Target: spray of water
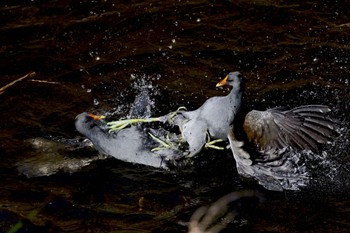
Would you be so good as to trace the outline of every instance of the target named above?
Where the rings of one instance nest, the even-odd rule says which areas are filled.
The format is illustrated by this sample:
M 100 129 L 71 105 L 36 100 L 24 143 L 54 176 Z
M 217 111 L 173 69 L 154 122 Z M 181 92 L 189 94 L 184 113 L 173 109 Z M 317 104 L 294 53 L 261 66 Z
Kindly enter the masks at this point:
M 155 107 L 155 101 L 152 99 L 159 94 L 159 91 L 157 87 L 153 85 L 150 79 L 153 78 L 145 75 L 140 76 L 133 74 L 131 74 L 131 80 L 133 80 L 132 88 L 136 94 L 137 93 L 138 93 L 135 98 L 134 102 L 133 102 L 130 107 L 129 114 L 125 117 L 128 118 L 147 118 L 151 116 L 152 115 L 152 111 Z

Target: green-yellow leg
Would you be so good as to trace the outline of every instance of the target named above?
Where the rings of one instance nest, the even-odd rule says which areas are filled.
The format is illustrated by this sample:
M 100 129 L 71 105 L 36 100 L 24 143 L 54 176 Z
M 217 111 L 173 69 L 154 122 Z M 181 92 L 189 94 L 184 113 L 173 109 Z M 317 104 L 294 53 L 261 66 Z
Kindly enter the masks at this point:
M 205 148 L 210 148 L 219 150 L 223 150 L 225 149 L 224 147 L 216 146 L 214 144 L 219 142 L 223 142 L 225 140 L 221 139 L 217 139 L 212 141 L 211 140 L 209 133 L 207 131 L 207 141 L 205 145 Z
M 180 107 L 175 111 L 173 112 L 169 115 L 169 120 L 170 124 L 173 124 L 173 120 L 172 119 L 176 116 L 179 111 L 184 110 L 186 111 L 187 110 L 186 107 L 182 106 Z
M 154 151 L 158 151 L 164 149 L 171 148 L 171 144 L 164 141 L 154 135 L 150 133 L 148 133 L 151 137 L 154 140 L 160 144 L 160 146 L 158 147 L 156 147 L 150 150 L 153 152 Z
M 144 119 L 142 118 L 138 119 L 127 119 L 115 121 L 109 122 L 108 121 L 107 125 L 109 129 L 109 132 L 117 131 L 125 128 L 129 126 L 130 125 L 138 123 L 142 123 L 155 122 L 160 121 L 160 118 L 146 118 Z

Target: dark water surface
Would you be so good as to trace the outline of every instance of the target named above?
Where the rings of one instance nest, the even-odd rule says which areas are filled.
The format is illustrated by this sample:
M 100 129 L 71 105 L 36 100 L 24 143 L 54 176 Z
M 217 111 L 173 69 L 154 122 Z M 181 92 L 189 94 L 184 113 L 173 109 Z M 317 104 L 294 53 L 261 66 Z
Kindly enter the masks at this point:
M 37 75 L 17 83 L 7 89 L 0 97 L 0 231 L 5 232 L 21 220 L 23 226 L 19 232 L 187 232 L 185 224 L 197 207 L 209 204 L 228 192 L 249 188 L 259 190 L 266 196 L 263 202 L 251 202 L 239 212 L 240 217 L 229 226 L 230 231 L 239 232 L 350 232 L 350 155 L 349 151 L 350 51 L 350 3 L 345 1 L 228 1 L 182 0 L 154 1 L 35 1 L 6 0 L 0 2 L 0 87 L 32 71 Z M 300 192 L 269 192 L 255 184 L 238 178 L 231 152 L 212 152 L 189 172 L 172 174 L 123 163 L 114 159 L 98 160 L 75 172 L 62 171 L 52 176 L 28 178 L 18 170 L 18 163 L 36 156 L 75 156 L 79 157 L 97 156 L 93 149 L 70 150 L 58 145 L 46 149 L 36 150 L 30 143 L 33 138 L 45 138 L 60 142 L 79 137 L 74 127 L 74 117 L 83 111 L 110 114 L 116 117 L 126 116 L 135 97 L 145 85 L 151 90 L 152 110 L 154 115 L 164 114 L 184 105 L 191 109 L 198 107 L 209 97 L 223 94 L 223 90 L 215 89 L 216 82 L 232 70 L 241 71 L 247 78 L 247 104 L 249 108 L 263 109 L 267 107 L 286 105 L 292 107 L 304 104 L 328 104 L 333 110 L 332 116 L 340 123 L 340 137 L 321 154 L 328 159 L 317 170 L 314 183 Z

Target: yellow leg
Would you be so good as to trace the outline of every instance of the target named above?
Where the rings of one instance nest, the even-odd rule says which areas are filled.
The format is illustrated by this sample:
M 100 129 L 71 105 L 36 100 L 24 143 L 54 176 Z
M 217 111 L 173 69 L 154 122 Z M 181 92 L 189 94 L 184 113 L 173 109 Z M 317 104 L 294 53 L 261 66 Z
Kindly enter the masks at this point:
M 219 150 L 223 150 L 226 148 L 222 147 L 216 146 L 214 144 L 219 142 L 223 142 L 225 140 L 221 139 L 218 139 L 211 141 L 210 135 L 208 131 L 207 132 L 207 141 L 205 145 L 205 148 L 210 148 Z

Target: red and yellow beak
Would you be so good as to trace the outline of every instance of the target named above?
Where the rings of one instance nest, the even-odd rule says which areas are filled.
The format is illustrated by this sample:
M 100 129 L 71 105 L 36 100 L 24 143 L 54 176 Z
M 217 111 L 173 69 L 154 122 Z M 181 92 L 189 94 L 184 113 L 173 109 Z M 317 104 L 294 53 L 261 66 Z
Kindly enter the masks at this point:
M 228 74 L 226 77 L 216 84 L 216 87 L 220 87 L 228 85 L 227 84 Z
M 93 120 L 98 121 L 99 121 L 106 118 L 105 116 L 98 116 L 93 114 L 89 114 L 87 115 L 93 119 Z

